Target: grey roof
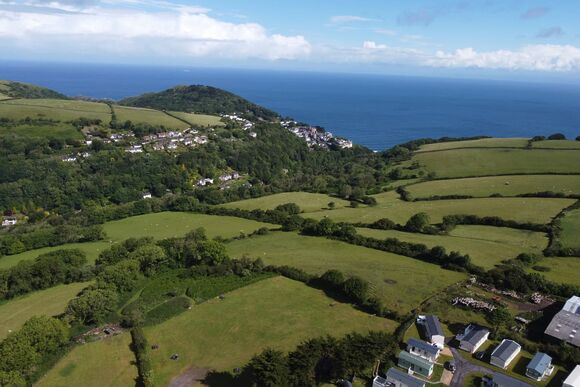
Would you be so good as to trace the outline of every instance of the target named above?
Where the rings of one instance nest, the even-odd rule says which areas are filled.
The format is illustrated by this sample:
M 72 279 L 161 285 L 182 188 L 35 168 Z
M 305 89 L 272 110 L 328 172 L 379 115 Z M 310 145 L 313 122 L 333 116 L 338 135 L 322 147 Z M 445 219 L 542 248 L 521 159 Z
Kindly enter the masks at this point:
M 499 346 L 495 348 L 491 355 L 491 356 L 499 359 L 505 362 L 517 351 L 521 350 L 521 346 L 513 340 L 504 339 Z
M 427 315 L 425 318 L 425 325 L 424 323 L 425 331 L 426 335 L 430 338 L 432 336 L 437 335 L 444 336 L 444 332 L 443 331 L 440 323 L 437 316 L 433 315 Z
M 580 314 L 572 313 L 566 310 L 562 310 L 556 314 L 546 329 L 545 334 L 567 342 L 577 347 L 580 347 Z
M 430 361 L 419 356 L 410 353 L 405 351 L 401 351 L 399 354 L 399 359 L 402 359 L 407 362 L 410 363 L 420 366 L 426 369 L 430 369 L 433 365 Z
M 493 383 L 499 387 L 533 387 L 529 384 L 514 378 L 505 375 L 500 373 L 495 373 L 493 376 Z
M 473 345 L 477 344 L 486 334 L 489 334 L 489 330 L 486 329 L 478 326 L 472 326 L 472 329 L 463 337 L 461 341 L 465 341 L 468 342 Z
M 418 348 L 423 351 L 436 356 L 440 349 L 435 346 L 425 342 L 421 340 L 413 339 L 415 338 L 410 338 L 407 343 L 407 347 L 409 350 L 409 347 L 414 347 Z
M 403 372 L 395 368 L 390 368 L 387 372 L 387 380 L 390 379 L 396 380 L 404 384 L 408 387 L 425 387 L 425 382 L 409 375 L 405 372 Z
M 539 374 L 544 374 L 545 372 L 551 365 L 552 358 L 546 354 L 541 352 L 537 352 L 529 363 L 526 368 L 535 370 Z

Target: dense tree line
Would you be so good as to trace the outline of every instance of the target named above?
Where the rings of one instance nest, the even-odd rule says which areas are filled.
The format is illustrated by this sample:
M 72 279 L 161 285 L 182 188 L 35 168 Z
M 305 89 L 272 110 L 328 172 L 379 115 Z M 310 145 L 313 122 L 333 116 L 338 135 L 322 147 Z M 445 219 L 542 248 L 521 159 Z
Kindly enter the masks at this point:
M 37 290 L 44 289 L 57 285 L 87 280 L 91 277 L 91 272 L 85 268 L 86 260 L 86 254 L 80 250 L 74 249 L 69 250 L 59 250 L 41 255 L 34 260 L 30 261 L 26 260 L 20 262 L 12 268 L 0 270 L 0 300 L 8 299 Z
M 519 222 L 512 220 L 506 220 L 496 216 L 486 217 L 482 217 L 475 215 L 449 215 L 443 217 L 441 229 L 448 232 L 452 230 L 457 225 L 485 225 L 497 227 L 505 227 L 535 231 L 542 232 L 550 232 L 550 225 L 538 224 L 527 222 Z

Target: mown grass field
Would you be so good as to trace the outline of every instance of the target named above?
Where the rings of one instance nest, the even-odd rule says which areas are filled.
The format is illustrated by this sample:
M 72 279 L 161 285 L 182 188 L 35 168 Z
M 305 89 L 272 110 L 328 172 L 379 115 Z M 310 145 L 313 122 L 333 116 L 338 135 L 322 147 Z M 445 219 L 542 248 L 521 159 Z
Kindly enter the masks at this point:
M 370 330 L 380 330 L 393 331 L 396 326 L 395 322 L 365 314 L 346 304 L 337 303 L 318 290 L 310 288 L 301 283 L 281 277 L 274 277 L 237 290 L 226 295 L 224 300 L 215 299 L 193 307 L 192 309 L 162 324 L 144 329 L 148 340 L 159 345 L 159 350 L 150 352 L 157 384 L 166 385 L 174 377 L 179 375 L 191 367 L 231 372 L 233 368 L 243 366 L 256 354 L 268 347 L 286 351 L 292 350 L 305 339 L 328 334 L 338 337 L 353 331 L 365 333 Z M 169 360 L 172 353 L 179 353 L 180 357 L 178 361 Z
M 576 248 L 580 248 L 580 209 L 576 209 L 569 212 L 562 218 L 561 223 L 562 230 L 560 238 L 560 242 L 562 243 L 563 247 Z
M 225 126 L 225 124 L 221 121 L 221 117 L 217 116 L 201 114 L 190 113 L 182 112 L 170 112 L 171 114 L 184 120 L 188 122 L 193 125 L 204 126 L 213 126 L 211 127 L 220 126 Z
M 134 353 L 130 350 L 131 338 L 130 333 L 126 332 L 118 336 L 75 347 L 50 370 L 36 385 L 41 386 L 93 386 L 97 387 L 106 386 L 132 386 L 136 385 L 137 369 L 134 364 L 135 358 Z
M 109 107 L 105 104 L 101 103 L 73 100 L 37 99 L 16 99 L 0 102 L 0 117 L 5 117 L 13 119 L 23 119 L 27 117 L 34 119 L 38 119 L 43 118 L 66 122 L 82 117 L 94 119 L 101 119 L 104 123 L 108 123 L 111 117 Z
M 272 209 L 281 204 L 290 203 L 295 203 L 305 212 L 311 212 L 325 210 L 329 209 L 327 204 L 334 201 L 336 208 L 340 208 L 349 206 L 349 202 L 345 200 L 333 197 L 323 194 L 303 192 L 285 192 L 257 198 L 227 203 L 221 206 L 231 208 L 238 208 L 246 210 L 261 209 L 263 210 Z
M 154 126 L 164 126 L 169 129 L 186 129 L 189 125 L 183 122 L 160 111 L 151 109 L 141 108 L 125 107 L 114 105 L 114 109 L 116 116 L 118 122 L 124 122 L 128 120 L 134 123 L 145 123 Z
M 150 236 L 159 239 L 184 236 L 188 232 L 200 227 L 204 227 L 209 238 L 220 236 L 226 238 L 237 236 L 242 232 L 248 234 L 262 227 L 272 228 L 279 226 L 238 218 L 178 212 L 162 212 L 132 217 L 105 223 L 103 227 L 107 235 L 107 239 L 103 241 L 84 243 L 75 243 L 27 251 L 19 254 L 0 257 L 0 269 L 12 267 L 21 261 L 34 259 L 42 254 L 61 249 L 68 249 L 79 248 L 87 254 L 88 263 L 92 264 L 101 252 L 110 247 L 111 243 L 119 242 L 129 238 Z
M 448 235 L 429 235 L 391 230 L 379 230 L 364 228 L 357 229 L 358 233 L 362 235 L 379 239 L 394 238 L 407 242 L 424 244 L 429 247 L 438 246 L 443 246 L 448 252 L 457 251 L 470 256 L 474 264 L 490 269 L 503 260 L 514 258 L 522 252 L 540 254 L 547 245 L 548 240 L 545 234 L 523 230 L 483 226 L 458 226 Z
M 226 238 L 237 236 L 241 233 L 248 234 L 262 227 L 272 228 L 280 226 L 235 217 L 210 215 L 180 212 L 161 212 L 131 217 L 116 221 L 107 222 L 104 226 L 104 229 L 107 234 L 108 238 L 114 241 L 121 241 L 133 237 L 141 237 L 150 236 L 156 239 L 161 239 L 184 236 L 188 232 L 197 228 L 201 227 L 205 228 L 208 238 L 219 236 Z
M 528 139 L 524 138 L 488 138 L 484 139 L 463 141 L 445 142 L 422 145 L 417 152 L 434 151 L 462 148 L 481 148 L 479 147 L 488 148 L 510 148 L 514 147 L 519 148 L 523 148 L 528 144 Z
M 336 221 L 371 223 L 381 218 L 388 218 L 398 223 L 404 224 L 412 215 L 421 212 L 429 214 L 432 223 L 439 223 L 444 215 L 465 214 L 484 216 L 498 216 L 503 218 L 522 222 L 549 223 L 552 217 L 556 216 L 562 209 L 575 202 L 571 199 L 519 198 L 484 198 L 407 202 L 399 199 L 397 192 L 387 192 L 372 196 L 377 199 L 377 207 L 341 208 L 335 210 L 314 212 L 303 215 L 307 217 L 317 219 L 328 217 Z
M 547 148 L 568 149 L 580 149 L 580 141 L 566 140 L 548 140 L 544 141 L 532 142 L 532 148 Z
M 43 315 L 52 316 L 60 314 L 64 311 L 68 301 L 76 296 L 85 287 L 90 283 L 86 282 L 84 283 L 76 283 L 56 286 L 51 288 L 35 292 L 10 300 L 0 303 L 0 340 L 4 339 L 10 332 L 18 330 L 30 317 Z
M 444 178 L 470 177 L 477 176 L 514 174 L 523 174 L 580 173 L 580 151 L 572 150 L 554 150 L 536 149 L 532 150 L 520 149 L 495 149 L 455 149 L 438 152 L 424 152 L 415 154 L 412 159 L 425 167 L 427 171 L 435 173 L 435 177 Z
M 231 257 L 240 257 L 244 255 L 254 258 L 262 258 L 266 264 L 285 265 L 299 268 L 313 274 L 321 274 L 330 269 L 340 270 L 346 275 L 355 275 L 365 279 L 371 283 L 374 295 L 381 299 L 387 307 L 402 313 L 408 312 L 431 295 L 458 281 L 465 278 L 464 274 L 441 269 L 440 267 L 411 258 L 322 238 L 302 236 L 293 233 L 275 232 L 270 235 L 234 241 L 226 245 Z
M 559 283 L 565 283 L 574 285 L 578 285 L 579 281 L 580 265 L 580 257 L 546 257 L 537 264 L 541 266 L 548 267 L 551 271 L 543 272 L 537 272 L 530 268 L 527 271 L 540 274 L 544 276 L 549 280 Z
M 498 176 L 437 180 L 428 181 L 410 185 L 405 188 L 411 195 L 414 199 L 427 198 L 432 196 L 459 195 L 467 195 L 475 197 L 488 197 L 494 194 L 500 194 L 504 196 L 512 196 L 549 191 L 566 194 L 580 194 L 580 175 L 515 175 L 511 176 Z
M 14 135 L 19 137 L 36 138 L 56 138 L 65 140 L 68 139 L 74 139 L 81 140 L 83 137 L 80 131 L 72 125 L 63 123 L 57 123 L 53 125 L 48 124 L 38 125 L 19 125 L 12 127 L 0 127 L 0 136 Z M 2 116 L 0 112 L 0 117 Z M 0 110 L 1 112 L 1 105 Z

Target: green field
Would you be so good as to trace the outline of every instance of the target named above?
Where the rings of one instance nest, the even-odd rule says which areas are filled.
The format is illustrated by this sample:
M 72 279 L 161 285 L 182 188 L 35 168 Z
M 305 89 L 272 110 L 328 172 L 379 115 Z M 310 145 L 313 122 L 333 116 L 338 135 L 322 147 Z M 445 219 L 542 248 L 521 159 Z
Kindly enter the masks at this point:
M 56 250 L 78 248 L 85 252 L 89 263 L 93 263 L 98 256 L 100 252 L 110 247 L 111 243 L 119 242 L 129 238 L 150 236 L 159 239 L 184 236 L 188 232 L 200 227 L 204 227 L 209 238 L 220 236 L 226 238 L 237 236 L 242 232 L 248 234 L 262 227 L 272 228 L 278 226 L 239 218 L 179 212 L 162 212 L 138 216 L 105 223 L 103 227 L 107 235 L 106 241 L 83 243 L 76 243 L 27 251 L 19 254 L 0 257 L 0 269 L 11 267 L 23 260 L 31 260 L 42 254 Z
M 60 314 L 64 311 L 68 301 L 76 296 L 85 287 L 90 283 L 86 282 L 84 283 L 76 283 L 56 286 L 45 290 L 38 291 L 7 301 L 0 303 L 0 340 L 4 339 L 11 331 L 16 331 L 29 319 L 34 316 L 46 315 L 53 316 Z
M 514 175 L 512 176 L 500 176 L 465 178 L 442 180 L 434 180 L 406 186 L 406 190 L 416 199 L 434 196 L 459 195 L 467 195 L 475 197 L 488 197 L 494 194 L 500 194 L 504 196 L 514 196 L 523 194 L 534 193 L 549 191 L 566 194 L 580 194 L 580 175 Z
M 538 265 L 547 267 L 551 270 L 547 272 L 538 272 L 531 269 L 527 270 L 530 272 L 541 274 L 549 280 L 559 283 L 565 283 L 573 285 L 578 285 L 580 282 L 579 278 L 580 268 L 580 257 L 547 257 L 538 263 Z
M 248 234 L 262 227 L 272 228 L 279 226 L 235 217 L 209 215 L 181 212 L 161 212 L 131 217 L 116 221 L 107 222 L 103 227 L 109 239 L 116 241 L 121 241 L 133 237 L 141 237 L 150 236 L 156 239 L 161 239 L 184 236 L 188 232 L 197 228 L 204 227 L 209 238 L 220 236 L 226 238 L 237 236 L 241 233 Z
M 461 141 L 445 142 L 422 145 L 418 152 L 433 151 L 462 148 L 477 148 L 481 147 L 486 148 L 510 148 L 514 147 L 519 148 L 525 148 L 528 142 L 528 139 L 522 138 L 488 138 L 484 139 Z
M 228 203 L 221 206 L 229 208 L 238 208 L 246 210 L 261 209 L 263 210 L 272 209 L 281 204 L 290 203 L 295 203 L 305 212 L 309 212 L 327 210 L 329 202 L 334 202 L 337 209 L 344 207 L 349 206 L 349 202 L 345 200 L 333 197 L 323 194 L 303 192 L 286 192 L 267 196 Z
M 547 150 L 537 149 L 533 150 L 517 149 L 495 149 L 457 149 L 438 152 L 428 152 L 416 153 L 412 159 L 424 166 L 427 171 L 435 173 L 436 177 L 443 178 L 466 177 L 511 174 L 523 174 L 580 173 L 580 151 L 570 150 Z
M 110 110 L 106 104 L 101 103 L 73 100 L 37 99 L 15 99 L 6 101 L 0 102 L 0 117 L 5 117 L 13 119 L 22 119 L 29 117 L 33 119 L 44 118 L 61 121 L 70 121 L 82 117 L 94 119 L 99 119 L 106 123 L 110 122 Z
M 202 126 L 209 126 L 213 127 L 218 126 L 225 126 L 225 124 L 221 121 L 221 117 L 217 116 L 201 114 L 190 113 L 182 112 L 170 112 L 171 114 L 184 120 L 193 125 Z
M 340 304 L 325 296 L 323 292 L 308 287 L 304 284 L 281 277 L 276 277 L 262 281 L 227 294 L 224 300 L 216 299 L 193 307 L 191 311 L 186 312 L 160 325 L 146 328 L 145 332 L 150 343 L 159 344 L 159 350 L 151 352 L 153 366 L 157 385 L 167 385 L 171 378 L 179 375 L 191 367 L 214 369 L 220 371 L 230 371 L 235 367 L 240 367 L 249 361 L 251 357 L 265 348 L 270 347 L 286 351 L 294 349 L 297 344 L 308 338 L 329 334 L 339 336 L 353 331 L 366 332 L 370 330 L 382 330 L 393 331 L 397 324 L 385 319 L 374 317 L 358 311 L 347 304 Z M 180 358 L 177 362 L 168 358 L 174 353 L 179 353 Z
M 364 228 L 357 229 L 358 233 L 362 235 L 379 239 L 396 238 L 400 241 L 425 244 L 429 248 L 437 245 L 442 246 L 449 252 L 457 251 L 470 256 L 473 263 L 488 269 L 504 260 L 515 258 L 519 254 L 523 252 L 541 254 L 548 242 L 546 235 L 536 232 L 506 228 L 483 226 L 458 226 L 448 235 L 429 235 L 391 230 L 379 230 Z
M 484 216 L 498 216 L 506 219 L 524 222 L 547 223 L 563 209 L 575 202 L 571 199 L 519 198 L 482 198 L 408 202 L 400 200 L 397 193 L 393 191 L 374 195 L 378 204 L 374 207 L 342 208 L 331 211 L 322 211 L 309 213 L 305 216 L 316 219 L 328 217 L 336 221 L 371 223 L 381 218 L 388 218 L 398 223 L 403 224 L 413 215 L 420 212 L 425 212 L 430 215 L 432 223 L 439 223 L 444 215 L 465 214 Z
M 408 312 L 431 295 L 451 284 L 465 278 L 465 274 L 444 270 L 437 266 L 414 259 L 389 253 L 348 244 L 323 238 L 302 236 L 292 233 L 275 232 L 270 235 L 231 242 L 227 244 L 228 251 L 232 257 L 248 256 L 254 258 L 262 258 L 266 264 L 285 265 L 300 268 L 311 274 L 321 274 L 330 269 L 337 269 L 348 275 L 356 275 L 370 282 L 375 296 L 381 299 L 387 307 L 402 313 Z
M 93 386 L 97 387 L 106 386 L 134 386 L 137 375 L 137 369 L 134 365 L 135 355 L 130 349 L 131 335 L 127 332 L 118 336 L 84 345 L 77 345 L 48 372 L 36 385 L 41 386 Z
M 14 266 L 19 262 L 25 260 L 31 260 L 36 258 L 40 255 L 57 250 L 66 249 L 79 249 L 85 252 L 87 256 L 87 260 L 91 265 L 98 256 L 100 252 L 110 247 L 110 241 L 96 241 L 98 242 L 78 243 L 73 243 L 60 246 L 48 247 L 32 250 L 31 250 L 18 254 L 0 257 L 0 269 L 5 269 Z
M 560 241 L 563 247 L 574 248 L 580 248 L 580 209 L 576 209 L 568 212 L 562 219 L 561 222 L 562 231 L 560 237 Z
M 532 148 L 545 148 L 566 149 L 580 149 L 580 141 L 566 140 L 548 140 L 544 141 L 532 142 Z
M 73 139 L 81 140 L 83 137 L 79 130 L 72 125 L 63 123 L 57 123 L 53 125 L 48 124 L 36 125 L 19 125 L 11 127 L 0 127 L 0 136 L 14 135 L 20 137 L 34 138 L 43 137 L 64 139 L 62 140 Z M 0 111 L 2 110 L 0 105 Z
M 141 108 L 124 107 L 116 105 L 115 104 L 114 109 L 118 123 L 119 122 L 131 121 L 133 123 L 145 123 L 154 126 L 164 126 L 169 129 L 186 129 L 189 125 L 183 122 L 160 111 L 156 110 Z

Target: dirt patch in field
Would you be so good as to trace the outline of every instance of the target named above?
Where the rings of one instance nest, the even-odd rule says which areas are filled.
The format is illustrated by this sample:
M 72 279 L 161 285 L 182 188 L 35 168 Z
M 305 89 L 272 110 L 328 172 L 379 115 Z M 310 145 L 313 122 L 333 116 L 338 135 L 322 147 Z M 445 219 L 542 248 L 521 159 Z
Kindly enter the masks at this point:
M 188 387 L 203 381 L 210 370 L 206 368 L 190 367 L 178 376 L 172 378 L 168 385 L 170 387 Z

